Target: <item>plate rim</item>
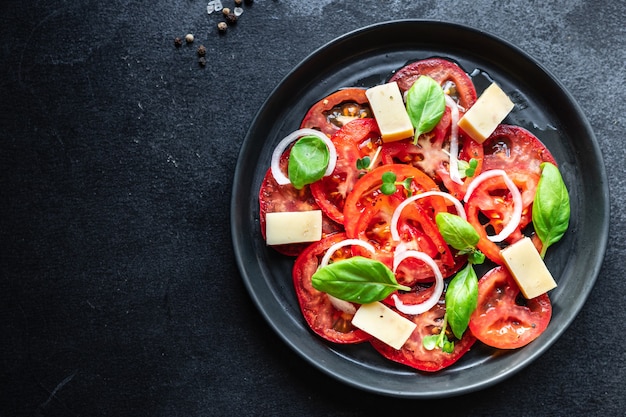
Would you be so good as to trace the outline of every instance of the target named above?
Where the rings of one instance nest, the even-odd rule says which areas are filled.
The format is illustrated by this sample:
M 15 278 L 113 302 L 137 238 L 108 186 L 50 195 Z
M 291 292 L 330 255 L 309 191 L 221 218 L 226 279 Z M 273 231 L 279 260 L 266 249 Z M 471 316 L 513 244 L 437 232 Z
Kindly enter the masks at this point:
M 599 275 L 608 245 L 609 217 L 610 213 L 608 180 L 600 146 L 590 124 L 581 108 L 574 98 L 556 77 L 539 62 L 527 53 L 511 43 L 491 33 L 458 23 L 425 19 L 399 19 L 371 24 L 348 32 L 322 45 L 309 54 L 287 73 L 266 98 L 254 117 L 241 145 L 233 178 L 230 213 L 232 243 L 238 268 L 249 295 L 269 325 L 290 348 L 311 365 L 339 381 L 355 388 L 370 392 L 394 397 L 415 398 L 435 398 L 457 396 L 489 387 L 506 379 L 526 367 L 553 345 L 571 324 L 584 305 Z M 251 145 L 252 131 L 262 117 L 264 110 L 271 104 L 272 100 L 291 80 L 299 72 L 313 61 L 319 58 L 329 49 L 362 34 L 400 25 L 426 25 L 458 30 L 472 33 L 507 49 L 544 73 L 560 92 L 576 112 L 575 118 L 584 126 L 592 152 L 600 163 L 597 168 L 600 182 L 598 186 L 604 196 L 600 209 L 602 218 L 595 260 L 590 268 L 591 278 L 586 281 L 584 294 L 576 299 L 565 325 L 555 331 L 550 340 L 543 344 L 519 364 L 509 368 L 493 377 L 473 384 L 436 392 L 402 391 L 362 385 L 348 376 L 333 371 L 314 360 L 297 344 L 288 338 L 274 321 L 256 293 L 251 279 L 246 272 L 246 262 L 250 261 L 244 258 L 239 249 L 241 242 L 238 233 L 237 209 L 239 189 L 238 179 L 243 175 L 244 167 L 240 164 L 246 152 Z

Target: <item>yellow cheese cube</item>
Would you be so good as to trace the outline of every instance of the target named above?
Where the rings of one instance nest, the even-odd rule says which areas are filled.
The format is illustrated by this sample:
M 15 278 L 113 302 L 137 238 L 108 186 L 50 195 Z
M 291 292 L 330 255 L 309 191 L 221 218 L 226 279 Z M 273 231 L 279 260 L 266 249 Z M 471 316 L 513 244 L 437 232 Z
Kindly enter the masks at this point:
M 295 212 L 275 212 L 266 214 L 266 243 L 269 245 L 275 245 L 306 242 L 311 242 L 320 240 L 322 236 L 322 214 L 321 210 L 311 210 L 313 211 Z
M 399 88 L 396 82 L 393 82 L 373 87 L 369 89 L 365 93 L 380 130 L 383 142 L 392 142 L 408 138 L 414 136 L 414 129 L 408 114 Z
M 554 289 L 557 285 L 539 253 L 536 249 L 530 238 L 525 237 L 500 251 L 501 257 L 517 283 L 523 295 L 528 299 L 534 298 L 550 290 Z
M 481 95 L 475 103 L 464 115 L 458 122 L 458 126 L 466 133 L 476 141 L 482 143 L 491 135 L 496 128 L 504 119 L 513 108 L 514 104 L 504 92 L 497 84 L 492 83 Z
M 352 324 L 358 328 L 396 349 L 400 349 L 411 335 L 416 326 L 416 324 L 392 310 L 380 302 L 375 302 L 361 305 L 352 319 Z

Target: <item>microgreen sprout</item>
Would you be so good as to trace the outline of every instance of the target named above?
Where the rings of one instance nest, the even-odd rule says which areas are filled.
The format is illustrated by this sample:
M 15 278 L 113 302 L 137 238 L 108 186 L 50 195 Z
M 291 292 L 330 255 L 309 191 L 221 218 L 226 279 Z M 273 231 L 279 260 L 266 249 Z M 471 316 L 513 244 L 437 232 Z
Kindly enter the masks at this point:
M 425 336 L 422 341 L 424 348 L 428 350 L 433 350 L 436 348 L 440 348 L 443 352 L 448 353 L 454 353 L 454 342 L 449 340 L 446 334 L 447 320 L 447 313 L 444 314 L 443 322 L 440 333 L 431 335 Z
M 393 195 L 396 191 L 396 186 L 400 185 L 404 187 L 408 194 L 408 196 L 412 196 L 411 186 L 410 188 L 413 178 L 414 177 L 408 177 L 403 180 L 405 181 L 397 182 L 397 177 L 393 172 L 387 171 L 382 175 L 382 179 L 381 192 L 386 195 Z
M 475 158 L 471 158 L 468 164 L 468 166 L 465 170 L 465 175 L 468 177 L 472 177 L 475 175 L 475 171 L 477 167 L 478 163 L 478 162 Z
M 369 156 L 364 156 L 363 158 L 357 159 L 356 164 L 356 168 L 359 170 L 368 170 L 371 162 L 371 160 Z

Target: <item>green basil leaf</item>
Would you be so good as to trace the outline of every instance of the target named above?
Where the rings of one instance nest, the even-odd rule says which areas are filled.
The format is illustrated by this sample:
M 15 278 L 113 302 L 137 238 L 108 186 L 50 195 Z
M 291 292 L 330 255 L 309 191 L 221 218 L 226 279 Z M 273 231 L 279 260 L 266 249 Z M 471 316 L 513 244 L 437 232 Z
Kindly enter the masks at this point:
M 461 217 L 450 213 L 441 212 L 436 215 L 436 224 L 443 238 L 449 245 L 458 250 L 465 250 L 474 248 L 479 241 L 480 237 L 472 225 Z
M 385 265 L 379 261 L 359 256 L 338 261 L 321 268 L 313 274 L 311 279 L 313 287 L 320 291 L 327 293 L 335 297 L 346 301 L 364 304 L 382 300 L 397 290 L 409 291 L 410 288 L 397 283 L 394 273 Z
M 322 178 L 328 166 L 330 159 L 330 153 L 326 144 L 319 138 L 315 136 L 304 136 L 297 141 L 291 149 L 289 157 L 288 170 L 288 175 L 290 181 L 296 189 L 302 189 L 305 185 L 310 184 Z
M 427 76 L 420 76 L 411 87 L 407 93 L 406 100 L 407 111 L 410 119 L 415 130 L 415 144 L 420 135 L 431 131 L 437 124 L 445 112 L 445 94 L 439 84 L 434 80 Z
M 467 328 L 469 323 L 470 317 L 476 308 L 478 295 L 478 280 L 472 264 L 467 264 L 465 268 L 458 272 L 450 282 L 447 289 L 445 297 L 446 305 L 446 312 L 448 316 L 448 322 L 456 338 L 460 339 Z
M 544 162 L 541 164 L 542 172 L 537 188 L 532 208 L 532 219 L 535 231 L 542 242 L 542 246 L 541 257 L 544 257 L 548 247 L 561 239 L 568 227 L 570 216 L 570 202 L 568 192 L 558 169 L 554 164 Z

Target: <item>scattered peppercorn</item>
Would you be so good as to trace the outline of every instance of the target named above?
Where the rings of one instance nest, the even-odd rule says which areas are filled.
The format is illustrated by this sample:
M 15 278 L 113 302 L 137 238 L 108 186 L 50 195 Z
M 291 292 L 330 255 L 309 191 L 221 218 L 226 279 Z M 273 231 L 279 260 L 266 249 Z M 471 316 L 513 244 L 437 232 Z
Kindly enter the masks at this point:
M 181 38 L 180 37 L 176 37 L 174 40 L 174 44 L 176 47 L 180 47 L 181 46 L 183 42 Z
M 238 6 L 240 6 L 242 4 L 242 0 L 234 0 L 234 4 Z
M 198 60 L 199 65 L 203 67 L 206 66 L 206 58 L 203 56 L 201 56 Z
M 225 7 L 225 8 L 222 9 L 223 16 L 224 14 L 225 16 L 229 14 L 231 12 L 230 8 Z
M 206 47 L 202 45 L 201 45 L 197 48 L 197 52 L 198 56 L 203 57 L 206 55 Z
M 225 33 L 227 29 L 227 23 L 222 21 L 217 24 L 217 27 L 220 33 Z
M 228 24 L 232 25 L 237 23 L 237 21 L 238 17 L 233 13 L 228 13 L 230 14 L 226 15 L 225 19 L 227 23 Z
M 194 37 L 193 34 L 187 34 L 185 37 L 186 42 L 188 43 L 192 43 L 194 41 Z

